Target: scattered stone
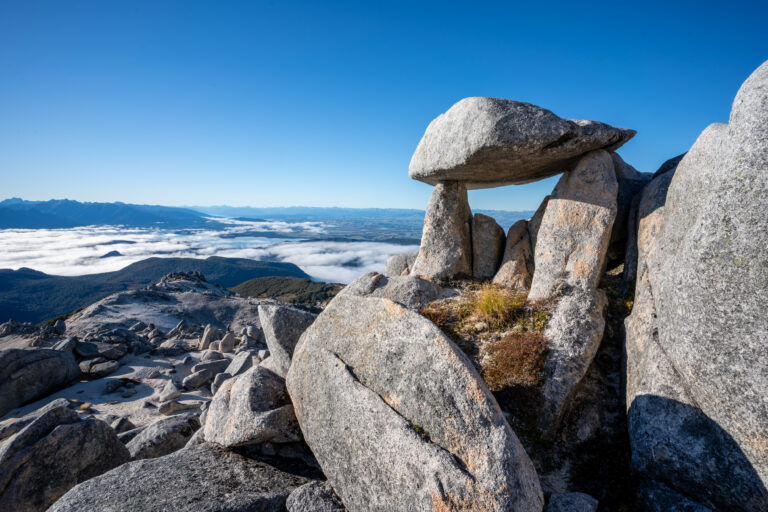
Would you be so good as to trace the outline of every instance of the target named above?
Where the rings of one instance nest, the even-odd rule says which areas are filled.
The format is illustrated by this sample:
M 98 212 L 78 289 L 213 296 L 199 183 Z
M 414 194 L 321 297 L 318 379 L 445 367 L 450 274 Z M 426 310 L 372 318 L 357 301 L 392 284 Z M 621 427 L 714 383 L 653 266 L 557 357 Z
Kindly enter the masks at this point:
M 77 340 L 74 338 L 68 338 L 63 340 L 62 340 L 53 345 L 52 349 L 56 350 L 60 350 L 64 351 L 73 352 L 77 344 Z
M 462 182 L 470 189 L 527 183 L 572 170 L 581 155 L 597 149 L 615 150 L 635 135 L 636 131 L 613 127 L 594 121 L 561 119 L 550 111 L 531 104 L 503 99 L 483 97 L 464 98 L 430 123 L 411 160 L 409 170 L 409 177 L 434 185 L 447 180 Z
M 104 357 L 95 357 L 94 358 L 86 359 L 81 360 L 78 365 L 81 373 L 86 376 L 89 376 L 90 370 L 92 365 L 100 363 L 103 363 L 107 361 Z
M 234 349 L 235 343 L 235 339 L 234 335 L 229 331 L 218 343 L 218 349 L 223 353 L 231 353 Z
M 386 262 L 384 274 L 388 277 L 394 277 L 398 276 L 409 275 L 418 254 L 418 252 L 412 252 L 410 253 L 402 253 L 391 256 Z
M 473 277 L 476 279 L 489 279 L 493 277 L 499 267 L 503 254 L 505 243 L 505 238 L 504 231 L 493 218 L 479 213 L 475 213 L 472 219 L 472 247 Z
M 274 373 L 279 375 L 280 367 L 276 364 L 274 359 L 270 357 L 266 357 L 265 359 L 260 362 L 258 366 L 266 368 Z
M 224 373 L 232 377 L 240 375 L 253 366 L 253 354 L 249 351 L 242 351 L 235 356 L 231 361 L 224 371 Z
M 504 418 L 496 402 L 467 357 L 429 320 L 387 299 L 338 295 L 302 336 L 286 380 L 302 432 L 332 486 L 350 510 L 501 510 L 542 511 L 543 499 L 535 468 Z
M 331 486 L 328 482 L 312 481 L 297 488 L 290 494 L 286 502 L 286 507 L 288 512 L 345 512 L 346 510 Z
M 214 511 L 246 511 L 253 510 L 275 512 L 285 509 L 286 498 L 297 487 L 306 482 L 305 478 L 281 471 L 267 464 L 249 459 L 205 442 L 163 457 L 124 464 L 115 470 L 87 481 L 70 490 L 67 494 L 56 502 L 48 512 L 75 512 L 105 510 L 112 512 L 154 512 L 161 508 L 165 512 Z
M 204 370 L 209 370 L 215 375 L 225 370 L 230 365 L 231 361 L 227 358 L 218 360 L 202 362 L 195 365 L 191 368 L 191 373 L 195 373 Z
M 193 373 L 184 378 L 182 382 L 183 387 L 190 389 L 195 389 L 200 387 L 208 383 L 213 380 L 214 374 L 210 370 L 206 369 L 201 371 Z
M 285 382 L 282 377 L 261 366 L 250 368 L 239 377 L 225 381 L 214 397 L 208 409 L 204 430 L 205 440 L 229 447 L 266 442 L 278 443 L 299 441 L 301 437 L 291 401 L 285 387 Z
M 522 292 L 527 292 L 530 288 L 533 271 L 533 261 L 528 222 L 524 220 L 520 220 L 511 226 L 508 232 L 501 265 L 493 278 L 493 283 L 505 287 Z
M 269 353 L 278 369 L 278 374 L 284 378 L 291 363 L 291 359 L 295 346 L 301 335 L 316 318 L 316 314 L 297 308 L 280 305 L 260 305 L 258 309 L 261 323 Z
M 0 351 L 0 417 L 4 416 L 9 411 L 19 406 L 47 395 L 64 387 L 80 376 L 80 372 L 72 353 L 66 351 L 43 349 L 7 349 Z
M 216 375 L 211 385 L 211 393 L 215 396 L 222 384 L 231 378 L 232 378 L 232 375 L 226 372 L 223 372 Z
M 163 415 L 168 416 L 180 411 L 195 409 L 199 408 L 201 402 L 195 402 L 183 403 L 176 400 L 171 400 L 163 403 L 158 407 L 158 412 Z
M 132 460 L 160 457 L 182 448 L 200 426 L 197 416 L 192 414 L 186 414 L 160 419 L 149 425 L 126 445 L 129 451 Z
M 126 346 L 121 344 L 112 344 L 96 342 L 78 342 L 75 348 L 75 352 L 79 357 L 87 358 L 102 357 L 106 359 L 115 360 L 119 359 L 125 355 L 128 350 Z
M 564 174 L 558 182 L 548 203 L 538 232 L 534 257 L 535 268 L 528 300 L 550 298 L 561 283 L 595 289 L 603 272 L 611 230 L 617 212 L 616 199 L 618 189 L 611 156 L 605 151 L 594 151 L 582 157 L 574 169 Z
M 135 323 L 129 328 L 130 331 L 135 332 L 137 333 L 146 329 L 147 327 L 145 323 L 140 321 L 139 321 Z
M 136 428 L 136 427 L 128 418 L 124 417 L 119 417 L 109 424 L 118 434 L 123 433 Z
M 182 391 L 172 379 L 169 379 L 160 392 L 159 397 L 159 402 L 165 402 L 176 399 L 180 397 L 182 393 Z
M 80 361 L 79 367 L 83 375 L 89 378 L 94 379 L 102 378 L 118 370 L 120 366 L 119 362 L 112 360 L 107 360 L 102 357 L 97 357 L 93 359 Z
M 206 350 L 210 347 L 212 342 L 221 339 L 224 334 L 219 328 L 212 325 L 208 324 L 203 331 L 203 334 L 200 338 L 200 344 L 197 346 L 198 350 Z
M 257 355 L 262 361 L 270 357 L 270 354 L 269 350 L 265 350 L 263 349 L 258 351 Z
M 66 331 L 66 324 L 64 320 L 63 319 L 59 319 L 54 323 L 53 328 L 53 332 L 58 335 L 64 335 Z
M 465 185 L 457 181 L 439 182 L 435 186 L 426 211 L 420 249 L 411 271 L 412 275 L 428 278 L 443 278 L 470 277 L 472 273 L 472 249 L 471 230 L 472 216 L 467 197 L 467 191 Z
M 204 362 L 208 361 L 212 361 L 224 359 L 226 357 L 222 353 L 215 350 L 209 350 L 204 352 L 200 360 Z

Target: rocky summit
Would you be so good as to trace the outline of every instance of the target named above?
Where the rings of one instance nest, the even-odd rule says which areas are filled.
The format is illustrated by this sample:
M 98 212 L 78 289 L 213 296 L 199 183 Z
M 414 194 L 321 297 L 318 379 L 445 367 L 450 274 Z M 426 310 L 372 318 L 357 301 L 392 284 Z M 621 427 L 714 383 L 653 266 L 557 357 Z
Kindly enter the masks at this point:
M 212 284 L 196 272 L 175 272 L 144 288 L 118 292 L 48 325 L 0 324 L 0 511 L 91 511 L 487 512 L 768 511 L 768 66 L 766 62 L 739 89 L 727 123 L 709 125 L 686 153 L 663 162 L 655 172 L 639 172 L 616 152 L 636 132 L 593 121 L 569 120 L 531 104 L 495 98 L 464 98 L 430 124 L 411 161 L 410 177 L 435 186 L 425 216 L 419 252 L 392 256 L 384 273 L 363 273 L 322 306 L 246 298 Z M 466 190 L 528 182 L 563 173 L 531 219 L 520 219 L 505 231 L 492 216 L 471 212 Z

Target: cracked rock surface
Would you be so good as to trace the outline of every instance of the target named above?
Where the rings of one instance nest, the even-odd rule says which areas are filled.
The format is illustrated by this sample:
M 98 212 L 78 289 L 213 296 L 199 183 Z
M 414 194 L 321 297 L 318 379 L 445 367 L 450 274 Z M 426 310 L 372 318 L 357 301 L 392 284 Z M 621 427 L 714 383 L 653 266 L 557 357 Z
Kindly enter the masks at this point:
M 517 438 L 504 419 L 499 406 L 465 355 L 429 320 L 385 298 L 338 295 L 306 332 L 296 349 L 286 382 L 304 435 L 328 479 L 349 510 L 386 511 L 412 510 L 541 511 L 543 500 L 536 471 Z

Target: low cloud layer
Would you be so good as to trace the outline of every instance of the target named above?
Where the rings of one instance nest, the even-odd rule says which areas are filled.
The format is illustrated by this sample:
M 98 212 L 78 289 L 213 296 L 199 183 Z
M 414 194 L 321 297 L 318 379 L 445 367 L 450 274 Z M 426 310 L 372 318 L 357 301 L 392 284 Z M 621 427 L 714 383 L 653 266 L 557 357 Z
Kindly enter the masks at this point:
M 295 263 L 311 276 L 319 280 L 347 283 L 365 272 L 374 271 L 382 272 L 387 258 L 393 254 L 418 250 L 418 246 L 410 246 L 373 242 L 346 242 L 302 241 L 246 236 L 231 237 L 232 234 L 254 231 L 299 232 L 323 232 L 323 223 L 309 222 L 299 223 L 232 221 L 225 230 L 187 230 L 181 231 L 134 229 L 105 226 L 49 230 L 0 230 L 0 268 L 16 269 L 26 267 L 56 275 L 80 275 L 118 270 L 130 264 L 153 256 L 205 258 L 211 256 L 234 257 Z M 120 256 L 102 257 L 115 250 Z

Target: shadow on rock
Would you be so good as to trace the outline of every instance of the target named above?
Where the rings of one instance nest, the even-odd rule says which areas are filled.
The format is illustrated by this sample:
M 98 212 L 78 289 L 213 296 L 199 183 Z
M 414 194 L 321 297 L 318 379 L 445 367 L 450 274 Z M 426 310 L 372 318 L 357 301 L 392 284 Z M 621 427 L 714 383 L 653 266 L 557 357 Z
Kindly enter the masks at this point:
M 735 440 L 724 430 L 699 409 L 672 399 L 647 394 L 637 396 L 631 404 L 628 415 L 630 435 L 632 440 L 632 460 L 634 469 L 640 473 L 641 479 L 659 482 L 688 498 L 717 510 L 746 511 L 768 510 L 768 492 L 755 470 Z M 647 503 L 649 510 L 655 510 L 652 503 Z

